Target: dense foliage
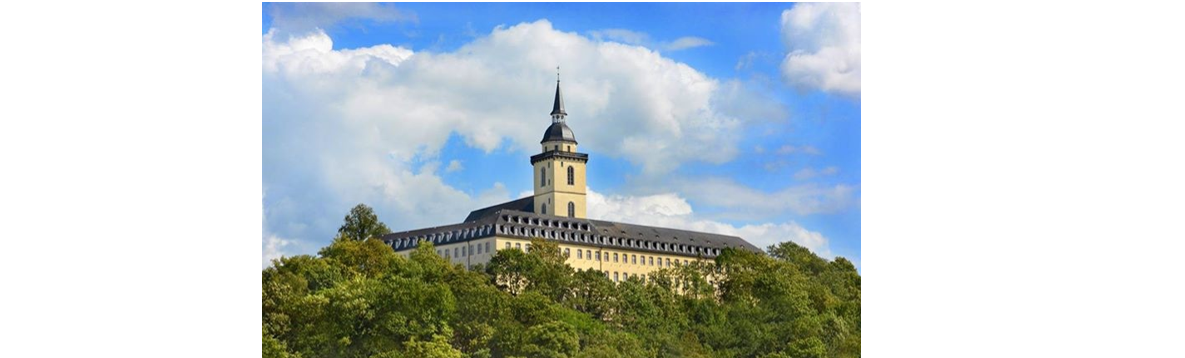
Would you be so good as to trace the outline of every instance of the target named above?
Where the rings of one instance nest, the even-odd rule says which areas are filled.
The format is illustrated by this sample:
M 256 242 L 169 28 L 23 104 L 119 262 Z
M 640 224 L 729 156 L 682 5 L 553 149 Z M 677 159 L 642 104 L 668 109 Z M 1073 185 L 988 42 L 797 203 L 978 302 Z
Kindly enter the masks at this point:
M 339 236 L 363 240 L 374 238 L 379 238 L 383 235 L 390 233 L 391 231 L 385 224 L 380 221 L 377 216 L 369 206 L 362 204 L 358 204 L 350 210 L 338 232 Z
M 566 265 L 556 243 L 536 240 L 528 254 L 515 249 L 499 251 L 488 265 L 467 269 L 436 255 L 432 243 L 424 243 L 405 259 L 378 240 L 353 240 L 341 235 L 315 257 L 307 255 L 281 258 L 263 272 L 263 357 L 858 357 L 860 353 L 860 277 L 852 263 L 843 258 L 827 261 L 790 242 L 770 247 L 767 254 L 727 250 L 712 262 L 661 270 L 644 283 L 634 278 L 615 284 L 600 272 L 574 270 Z

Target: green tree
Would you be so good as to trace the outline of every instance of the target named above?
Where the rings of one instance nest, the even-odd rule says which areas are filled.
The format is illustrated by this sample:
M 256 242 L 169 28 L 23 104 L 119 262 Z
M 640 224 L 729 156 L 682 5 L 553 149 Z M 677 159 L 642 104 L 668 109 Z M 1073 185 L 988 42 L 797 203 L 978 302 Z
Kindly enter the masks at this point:
M 645 282 L 633 277 L 614 284 L 600 270 L 573 271 L 555 242 L 533 241 L 529 252 L 501 249 L 485 267 L 469 270 L 436 254 L 432 242 L 422 242 L 405 258 L 377 240 L 353 240 L 343 233 L 315 256 L 304 255 L 280 258 L 262 273 L 263 352 L 265 357 L 324 357 L 357 358 L 436 357 L 860 357 L 860 276 L 854 265 L 846 259 L 825 260 L 790 242 L 769 247 L 767 254 L 727 249 L 713 261 L 653 271 Z
M 568 302 L 568 306 L 581 312 L 589 314 L 597 320 L 607 320 L 610 313 L 614 311 L 616 303 L 616 291 L 612 282 L 600 271 L 591 269 L 577 271 L 573 276 Z
M 402 266 L 399 262 L 405 259 L 397 254 L 388 246 L 377 240 L 359 241 L 340 236 L 328 246 L 321 249 L 318 254 L 328 261 L 338 263 L 350 274 L 374 278 L 386 274 L 398 272 L 398 268 Z
M 379 238 L 383 235 L 390 233 L 391 231 L 385 224 L 380 221 L 372 208 L 363 204 L 358 204 L 350 210 L 338 232 L 339 237 L 343 237 L 358 240 L 367 240 L 373 238 Z

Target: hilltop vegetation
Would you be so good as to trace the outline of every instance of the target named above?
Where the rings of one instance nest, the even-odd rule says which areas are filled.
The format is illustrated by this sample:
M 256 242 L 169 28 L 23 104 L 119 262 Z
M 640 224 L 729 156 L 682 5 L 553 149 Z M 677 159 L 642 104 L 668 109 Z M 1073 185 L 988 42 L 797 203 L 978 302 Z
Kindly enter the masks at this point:
M 766 255 L 726 249 L 714 262 L 664 269 L 645 282 L 632 278 L 616 284 L 599 272 L 574 270 L 565 264 L 557 244 L 536 239 L 529 254 L 515 249 L 499 251 L 488 265 L 467 269 L 436 255 L 432 243 L 424 243 L 406 259 L 376 239 L 354 240 L 343 233 L 315 256 L 305 255 L 281 258 L 262 272 L 263 357 L 734 357 L 858 357 L 860 353 L 860 277 L 852 263 L 841 257 L 829 262 L 790 242 L 770 247 Z

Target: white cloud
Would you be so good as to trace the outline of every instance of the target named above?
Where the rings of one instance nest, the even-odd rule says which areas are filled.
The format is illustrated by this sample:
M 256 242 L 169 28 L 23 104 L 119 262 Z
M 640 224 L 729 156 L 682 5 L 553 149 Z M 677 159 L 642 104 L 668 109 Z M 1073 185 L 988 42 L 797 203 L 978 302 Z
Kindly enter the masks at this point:
M 709 46 L 715 44 L 711 41 L 703 38 L 688 36 L 679 38 L 669 43 L 664 44 L 663 49 L 670 51 L 677 51 L 692 48 L 705 46 Z
M 263 36 L 264 182 L 272 192 L 272 232 L 302 248 L 330 239 L 345 212 L 356 203 L 367 203 L 395 230 L 458 222 L 470 210 L 512 199 L 501 183 L 475 193 L 462 191 L 445 183 L 438 175 L 440 150 L 453 134 L 467 145 L 484 151 L 509 150 L 525 154 L 535 152 L 549 118 L 554 86 L 554 66 L 561 65 L 569 122 L 582 146 L 602 155 L 623 158 L 639 166 L 646 175 L 666 174 L 688 160 L 723 164 L 736 156 L 743 126 L 748 120 L 727 104 L 740 89 L 738 84 L 724 83 L 643 47 L 600 41 L 553 29 L 547 20 L 498 28 L 451 53 L 434 53 L 387 45 L 350 49 L 334 49 L 331 37 L 319 30 L 295 36 L 278 36 L 273 30 Z M 767 116 L 776 116 L 777 105 L 761 104 L 761 96 L 745 98 Z
M 788 83 L 804 88 L 810 88 L 856 96 L 860 95 L 860 9 L 858 3 L 797 3 L 790 9 L 783 12 L 781 19 L 782 35 L 789 51 L 781 66 L 783 77 Z
M 777 153 L 781 155 L 787 155 L 796 153 L 800 153 L 814 155 L 820 155 L 823 153 L 815 147 L 810 145 L 795 146 L 791 145 L 784 145 L 778 149 Z
M 757 52 L 752 51 L 739 58 L 737 63 L 734 67 L 735 71 L 739 71 L 750 68 L 759 55 Z
M 589 188 L 588 195 L 589 218 L 713 233 L 738 236 L 760 248 L 786 241 L 792 241 L 809 249 L 822 257 L 829 259 L 835 257 L 830 249 L 828 239 L 820 233 L 808 230 L 795 222 L 750 224 L 740 226 L 696 217 L 690 204 L 683 198 L 673 193 L 644 196 L 603 195 Z
M 263 246 L 262 267 L 265 268 L 270 266 L 273 259 L 277 259 L 289 255 L 284 252 L 284 248 L 292 244 L 291 242 L 274 235 L 266 235 L 263 239 Z
M 266 204 L 263 209 L 263 236 L 262 259 L 262 267 L 265 268 L 271 265 L 271 261 L 287 255 L 284 249 L 293 243 L 269 232 L 267 221 L 268 213 Z M 266 199 L 267 193 L 267 188 L 265 184 L 263 191 L 264 199 Z
M 590 31 L 588 35 L 597 40 L 607 40 L 620 42 L 625 44 L 638 45 L 642 45 L 649 42 L 649 35 L 645 33 L 624 29 L 605 29 Z
M 674 182 L 679 191 L 698 203 L 714 207 L 730 209 L 734 214 L 750 217 L 769 216 L 776 215 L 787 211 L 800 215 L 836 213 L 854 204 L 855 187 L 843 184 L 831 186 L 823 186 L 816 184 L 806 184 L 793 186 L 771 192 L 757 190 L 726 179 L 709 179 L 690 182 Z
M 812 168 L 808 167 L 801 169 L 794 174 L 793 177 L 798 180 L 806 180 L 822 176 L 834 175 L 834 174 L 838 173 L 838 168 L 834 166 L 830 166 L 820 170 L 816 170 Z
M 446 173 L 451 173 L 463 170 L 464 168 L 462 164 L 459 160 L 451 160 L 449 164 L 446 169 L 445 168 Z
M 710 46 L 715 44 L 711 41 L 700 37 L 688 36 L 681 37 L 673 41 L 665 42 L 660 42 L 652 41 L 649 35 L 645 33 L 624 29 L 601 29 L 587 32 L 592 39 L 599 41 L 614 41 L 624 44 L 641 46 L 664 51 L 678 51 L 697 47 Z
M 319 28 L 324 29 L 343 21 L 352 19 L 361 20 L 370 20 L 378 22 L 414 22 L 418 20 L 413 13 L 399 10 L 391 4 L 367 3 L 271 3 L 268 8 L 269 14 L 272 19 L 271 28 L 280 30 L 286 33 L 299 33 Z

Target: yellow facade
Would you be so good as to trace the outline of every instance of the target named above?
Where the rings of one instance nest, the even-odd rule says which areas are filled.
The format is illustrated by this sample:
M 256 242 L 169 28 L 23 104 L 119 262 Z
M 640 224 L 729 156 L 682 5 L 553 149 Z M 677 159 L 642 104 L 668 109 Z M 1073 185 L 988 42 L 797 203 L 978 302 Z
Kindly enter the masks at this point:
M 586 163 L 561 157 L 554 157 L 534 163 L 534 213 L 558 216 L 569 216 L 568 205 L 572 204 L 573 212 L 571 216 L 578 218 L 586 218 Z M 544 142 L 543 147 L 544 151 L 556 150 L 568 152 L 574 152 L 578 149 L 575 143 L 567 142 Z M 570 185 L 568 179 L 568 171 L 570 167 L 572 171 L 572 180 Z
M 703 259 L 695 257 L 619 249 L 599 248 L 594 246 L 559 243 L 559 250 L 567 256 L 566 263 L 574 269 L 581 270 L 591 269 L 603 272 L 611 281 L 620 282 L 633 275 L 648 280 L 650 273 L 662 269 L 688 264 Z M 468 242 L 441 245 L 435 247 L 437 254 L 448 259 L 451 263 L 471 267 L 480 264 L 487 264 L 497 250 L 514 249 L 529 251 L 531 241 L 527 239 L 497 236 Z M 397 252 L 406 257 L 414 250 L 409 249 Z
M 629 250 L 604 248 L 560 242 L 559 247 L 560 251 L 568 257 L 566 263 L 573 268 L 579 270 L 594 269 L 605 273 L 607 277 L 616 282 L 624 281 L 628 276 L 648 277 L 651 272 L 666 268 L 687 264 L 701 259 L 694 257 Z M 518 248 L 520 244 L 525 250 L 530 240 L 517 238 L 497 237 L 497 246 L 499 250 L 506 249 L 509 243 L 511 248 Z

